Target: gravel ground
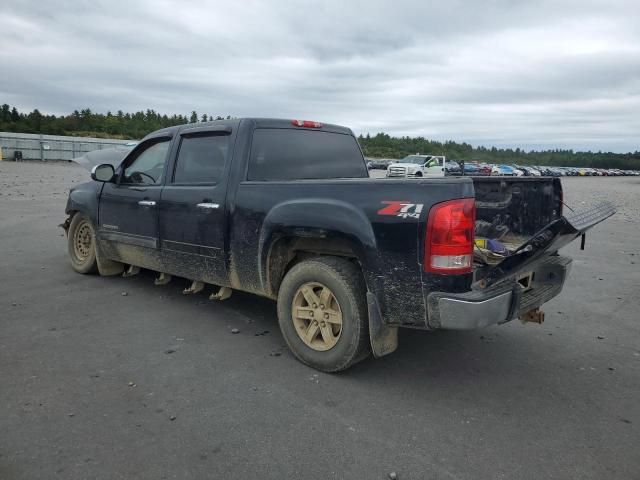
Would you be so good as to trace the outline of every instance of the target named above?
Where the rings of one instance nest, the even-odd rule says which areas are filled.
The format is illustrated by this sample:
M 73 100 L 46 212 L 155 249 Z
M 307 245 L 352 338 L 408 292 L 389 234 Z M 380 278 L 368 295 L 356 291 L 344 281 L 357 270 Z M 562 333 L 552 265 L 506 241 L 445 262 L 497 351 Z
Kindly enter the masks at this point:
M 619 213 L 589 233 L 585 252 L 575 242 L 563 251 L 574 258 L 573 271 L 563 293 L 547 305 L 544 326 L 511 324 L 469 332 L 401 331 L 399 351 L 383 359 L 366 361 L 339 375 L 321 374 L 296 362 L 283 346 L 273 302 L 237 292 L 225 303 L 209 303 L 204 293 L 190 298 L 180 294 L 186 280 L 156 288 L 149 273 L 127 279 L 76 275 L 68 265 L 65 239 L 57 225 L 64 220 L 63 210 L 68 186 L 88 179 L 88 173 L 72 164 L 0 163 L 0 313 L 0 479 L 228 478 L 385 479 L 394 471 L 399 479 L 640 479 L 640 215 L 640 178 L 565 178 L 566 202 L 573 207 L 608 198 L 619 205 Z

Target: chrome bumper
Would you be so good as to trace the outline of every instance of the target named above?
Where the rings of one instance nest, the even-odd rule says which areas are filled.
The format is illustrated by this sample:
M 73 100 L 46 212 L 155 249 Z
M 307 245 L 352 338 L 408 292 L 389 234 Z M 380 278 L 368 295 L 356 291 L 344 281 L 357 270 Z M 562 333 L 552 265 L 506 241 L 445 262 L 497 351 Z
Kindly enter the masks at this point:
M 550 256 L 536 265 L 533 270 L 534 275 L 530 289 L 526 290 L 514 279 L 502 283 L 485 291 L 480 290 L 468 292 L 461 294 L 449 294 L 441 292 L 434 292 L 428 295 L 428 310 L 427 327 L 431 329 L 435 328 L 460 330 L 481 328 L 489 325 L 505 323 L 531 310 L 539 307 L 560 293 L 570 269 L 572 260 L 568 257 L 556 256 Z

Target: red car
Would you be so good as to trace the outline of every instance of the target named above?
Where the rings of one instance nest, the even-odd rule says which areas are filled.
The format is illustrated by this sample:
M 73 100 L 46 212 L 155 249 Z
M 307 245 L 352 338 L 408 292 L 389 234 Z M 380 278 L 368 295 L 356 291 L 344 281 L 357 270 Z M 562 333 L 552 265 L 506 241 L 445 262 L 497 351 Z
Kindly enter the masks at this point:
M 478 166 L 480 176 L 481 175 L 491 175 L 492 171 L 492 166 L 485 163 L 480 163 L 476 166 Z

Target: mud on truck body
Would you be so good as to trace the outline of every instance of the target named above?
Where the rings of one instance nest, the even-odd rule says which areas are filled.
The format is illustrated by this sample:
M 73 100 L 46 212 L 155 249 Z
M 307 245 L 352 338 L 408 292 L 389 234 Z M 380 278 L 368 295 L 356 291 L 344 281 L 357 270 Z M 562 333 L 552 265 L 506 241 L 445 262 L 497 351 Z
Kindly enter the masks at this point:
M 563 216 L 562 186 L 558 177 L 371 179 L 354 134 L 348 128 L 308 121 L 246 118 L 172 127 L 149 134 L 123 158 L 119 153 L 109 163 L 102 154 L 99 166 L 84 158 L 94 180 L 71 189 L 66 208 L 69 253 L 72 267 L 80 273 L 98 272 L 103 275 L 133 275 L 142 267 L 160 273 L 156 283 L 166 283 L 173 275 L 193 281 L 187 292 L 198 292 L 208 284 L 219 288 L 212 298 L 222 300 L 237 289 L 277 300 L 278 321 L 285 340 L 297 359 L 317 369 L 331 372 L 343 370 L 371 354 L 379 358 L 396 350 L 398 328 L 441 329 L 470 329 L 522 319 L 541 322 L 540 306 L 560 293 L 571 266 L 571 259 L 558 253 L 559 248 L 583 235 L 585 231 L 615 212 L 611 205 L 603 204 L 584 212 Z

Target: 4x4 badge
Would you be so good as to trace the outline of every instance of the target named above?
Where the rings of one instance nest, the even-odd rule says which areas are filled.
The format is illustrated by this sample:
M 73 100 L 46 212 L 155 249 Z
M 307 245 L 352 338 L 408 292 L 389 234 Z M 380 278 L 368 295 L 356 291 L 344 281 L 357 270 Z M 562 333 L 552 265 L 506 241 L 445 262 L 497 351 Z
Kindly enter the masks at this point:
M 423 204 L 416 204 L 405 201 L 382 201 L 382 203 L 388 205 L 377 211 L 378 215 L 393 216 L 404 218 L 419 218 L 420 215 L 423 209 Z

